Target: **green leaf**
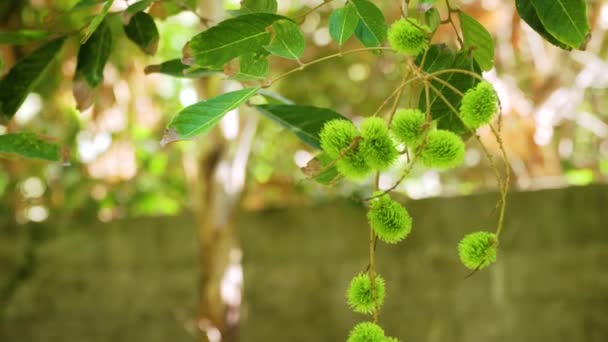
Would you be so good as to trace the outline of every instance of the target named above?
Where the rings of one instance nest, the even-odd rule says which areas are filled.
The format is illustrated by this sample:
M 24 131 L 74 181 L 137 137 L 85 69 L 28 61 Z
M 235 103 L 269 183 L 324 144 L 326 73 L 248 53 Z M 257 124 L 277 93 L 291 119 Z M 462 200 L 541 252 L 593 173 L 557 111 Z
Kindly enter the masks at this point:
M 227 62 L 237 57 L 250 53 L 260 51 L 262 47 L 270 43 L 271 33 L 265 29 L 279 19 L 288 19 L 279 15 L 264 13 L 258 13 L 256 14 L 248 14 L 225 20 L 217 25 L 206 30 L 193 37 L 184 49 L 184 56 L 182 60 L 187 64 L 193 63 L 205 67 L 211 67 L 220 68 Z
M 258 91 L 258 95 L 260 95 L 265 99 L 268 104 L 285 104 L 292 105 L 295 103 L 289 99 L 286 98 L 281 95 L 266 89 L 261 89 Z
M 311 177 L 320 184 L 327 185 L 331 184 L 333 180 L 339 177 L 339 173 L 336 168 L 335 165 L 328 168 L 326 167 L 334 160 L 325 153 L 326 152 L 321 152 L 314 158 L 308 162 L 306 166 L 301 169 L 306 176 Z
M 249 80 L 259 80 L 264 79 L 267 75 L 269 71 L 269 63 L 267 59 L 267 55 L 263 53 L 257 53 L 245 55 L 240 57 L 239 69 L 239 73 L 229 78 L 242 81 Z
M 544 28 L 554 37 L 558 40 L 574 48 L 583 50 L 590 36 L 590 27 L 586 12 L 586 4 L 585 0 L 554 0 L 550 1 L 544 0 L 530 0 L 536 10 L 536 12 Z
M 544 27 L 531 1 L 529 0 L 516 0 L 516 6 L 518 13 L 523 20 L 533 29 L 542 36 L 545 40 L 554 45 L 566 50 L 571 50 L 571 47 L 563 43 L 558 40 L 547 31 Z
M 451 67 L 454 61 L 455 55 L 454 51 L 450 50 L 446 45 L 434 44 L 430 46 L 430 47 L 427 53 L 427 56 L 424 63 L 421 67 L 424 71 L 429 72 L 434 72 L 449 68 Z M 416 64 L 420 66 L 422 59 L 422 54 L 416 58 Z
M 490 34 L 483 25 L 482 25 L 473 18 L 461 11 L 459 12 L 459 19 L 464 40 L 464 47 L 473 49 L 472 50 L 473 57 L 483 71 L 489 71 L 494 65 L 494 42 Z
M 428 74 L 447 69 L 460 69 L 480 74 L 481 71 L 474 59 L 469 57 L 466 51 L 461 51 L 456 53 L 441 45 L 432 45 L 428 51 L 424 66 L 421 68 Z M 429 98 L 431 115 L 433 119 L 437 121 L 438 128 L 449 130 L 457 134 L 464 135 L 468 135 L 469 131 L 464 125 L 458 115 L 452 111 L 446 103 L 431 88 Z M 451 72 L 442 74 L 437 76 L 463 93 L 478 83 L 478 79 L 469 75 L 457 72 Z M 448 101 L 453 108 L 458 112 L 462 97 L 449 88 L 434 79 L 431 83 Z M 419 107 L 424 113 L 426 110 L 426 95 L 423 89 L 420 96 L 419 103 Z M 420 55 L 416 61 L 416 65 L 420 65 L 422 57 Z
M 174 117 L 169 124 L 161 142 L 163 146 L 174 141 L 191 138 L 197 135 L 205 133 L 217 124 L 224 116 L 227 112 L 236 108 L 247 100 L 257 92 L 260 88 L 247 88 L 227 93 L 221 95 L 192 105 L 185 108 Z
M 133 15 L 139 12 L 143 11 L 151 5 L 151 3 L 157 0 L 141 0 L 129 6 L 125 11 L 128 14 Z
M 388 28 L 384 16 L 382 12 L 375 4 L 368 0 L 351 0 L 351 2 L 354 6 L 360 19 L 355 31 L 355 34 L 362 44 L 367 47 L 377 47 L 382 45 L 386 38 Z
M 241 15 L 257 13 L 269 13 L 273 14 L 277 12 L 277 8 L 278 8 L 276 0 L 242 0 L 241 3 L 241 8 L 238 10 L 230 11 L 231 14 L 236 16 Z
M 93 89 L 96 87 L 103 81 L 103 71 L 111 52 L 112 44 L 112 33 L 110 28 L 106 21 L 102 21 L 98 28 L 87 42 L 80 47 L 77 60 L 76 74 L 76 78 L 83 77 Z
M 335 10 L 330 17 L 329 26 L 329 31 L 332 38 L 340 45 L 344 44 L 353 34 L 359 22 L 359 16 L 356 9 L 353 4 L 349 2 L 344 7 Z
M 76 71 L 73 86 L 73 90 L 78 109 L 82 111 L 92 105 L 93 95 L 93 90 L 99 86 L 103 80 L 103 72 L 111 52 L 112 46 L 112 31 L 104 19 L 97 29 L 86 43 L 80 47 L 78 54 Z
M 87 42 L 87 41 L 97 29 L 104 20 L 109 10 L 112 5 L 114 0 L 107 0 L 104 5 L 100 13 L 96 16 L 93 19 L 89 24 L 87 28 L 81 33 L 81 38 L 80 43 L 83 44 Z
M 436 8 L 431 8 L 431 9 L 425 12 L 425 19 L 427 24 L 433 33 L 437 30 L 441 23 L 441 18 L 439 12 Z
M 78 4 L 67 11 L 63 11 L 49 10 L 43 19 L 44 29 L 50 32 L 71 32 L 78 31 L 82 35 L 85 27 L 86 27 L 90 24 L 92 19 L 98 14 L 99 10 L 98 4 L 94 2 L 95 3 L 82 3 Z
M 335 165 L 329 168 L 326 167 L 334 160 L 323 152 L 314 158 L 319 160 L 322 168 L 322 172 L 316 174 L 314 178 L 317 182 L 322 184 L 327 185 L 331 184 L 334 180 L 340 176 L 340 175 Z
M 144 72 L 146 74 L 159 73 L 175 77 L 184 78 L 199 78 L 209 76 L 215 74 L 221 73 L 221 70 L 217 70 L 206 68 L 195 67 L 191 67 L 182 63 L 180 59 L 174 59 L 155 65 L 150 65 L 145 67 Z
M 32 42 L 46 39 L 51 36 L 50 32 L 39 30 L 21 30 L 17 31 L 8 31 L 0 32 L 0 44 L 13 45 L 17 45 L 26 44 Z
M 284 58 L 293 59 L 299 59 L 303 53 L 305 48 L 305 38 L 298 25 L 288 19 L 283 20 L 278 20 L 273 23 L 271 27 L 272 37 L 268 46 L 265 46 L 266 50 L 273 54 Z
M 49 42 L 42 46 L 26 57 L 18 62 L 11 68 L 6 76 L 0 80 L 0 115 L 10 119 L 17 111 L 31 90 L 39 80 L 55 56 L 60 50 L 64 42 L 65 38 L 62 37 Z
M 8 153 L 17 154 L 24 157 L 40 159 L 51 161 L 59 161 L 61 158 L 60 148 L 58 144 L 49 142 L 38 138 L 35 134 L 28 132 L 22 132 L 24 133 L 19 133 L 0 135 L 0 153 Z
M 255 105 L 260 112 L 289 130 L 301 139 L 305 143 L 315 148 L 320 149 L 319 133 L 326 122 L 335 119 L 348 119 L 331 109 L 309 106 L 272 104 Z
M 139 46 L 141 50 L 150 55 L 154 55 L 157 51 L 159 39 L 159 33 L 153 18 L 145 12 L 137 12 L 130 20 L 128 24 L 124 28 L 126 34 L 129 39 Z

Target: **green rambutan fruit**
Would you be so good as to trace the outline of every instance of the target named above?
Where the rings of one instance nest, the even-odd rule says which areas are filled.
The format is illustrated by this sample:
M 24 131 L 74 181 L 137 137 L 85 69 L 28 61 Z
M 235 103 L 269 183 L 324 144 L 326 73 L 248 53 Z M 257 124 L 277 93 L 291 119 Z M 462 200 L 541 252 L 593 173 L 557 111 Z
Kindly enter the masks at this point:
M 375 198 L 370 201 L 370 207 L 367 216 L 369 222 L 377 237 L 382 241 L 386 243 L 393 244 L 400 242 L 411 232 L 412 223 L 412 219 L 406 209 L 397 202 L 391 199 L 390 196 L 385 194 L 380 197 Z
M 446 130 L 436 130 L 428 133 L 425 146 L 420 154 L 420 157 L 423 164 L 428 167 L 444 169 L 456 167 L 462 163 L 464 159 L 465 149 L 464 143 L 460 137 L 454 133 Z
M 385 338 L 384 331 L 381 327 L 374 323 L 370 322 L 363 322 L 356 325 L 351 331 L 347 340 L 347 342 L 385 342 Z
M 336 167 L 339 172 L 348 179 L 355 180 L 359 180 L 366 177 L 370 175 L 373 170 L 367 163 L 364 157 L 363 153 L 361 153 L 360 147 L 356 145 L 352 150 L 348 151 L 345 155 L 336 162 Z
M 370 117 L 363 120 L 361 126 L 361 134 L 362 140 L 359 145 L 361 153 L 362 153 L 367 164 L 374 169 L 379 170 L 384 170 L 390 167 L 394 162 L 398 156 L 398 153 L 388 131 L 386 123 L 383 119 L 376 117 Z
M 429 47 L 429 39 L 431 31 L 428 26 L 420 23 L 416 20 L 411 18 L 407 19 L 402 18 L 402 19 L 395 21 L 390 27 L 388 31 L 388 40 L 393 49 L 397 52 L 412 56 L 415 56 L 425 50 Z
M 424 136 L 426 116 L 423 112 L 417 109 L 401 109 L 396 112 L 391 125 L 391 129 L 396 140 L 404 144 L 409 147 L 414 147 L 420 144 Z
M 321 148 L 332 158 L 336 158 L 340 156 L 341 152 L 349 147 L 354 139 L 359 135 L 359 131 L 351 121 L 342 119 L 335 119 L 325 123 L 319 135 Z
M 498 99 L 494 89 L 490 83 L 486 82 L 480 82 L 474 87 L 467 90 L 462 99 L 460 107 L 460 117 L 465 125 L 470 128 L 475 129 L 485 124 L 490 122 L 493 117 L 498 111 Z
M 392 337 L 386 337 L 385 340 L 385 342 L 400 342 L 400 340 L 396 339 L 398 338 Z
M 353 311 L 365 314 L 370 314 L 374 312 L 375 306 L 374 296 L 372 290 L 372 283 L 370 279 L 369 274 L 367 272 L 359 274 L 352 279 L 346 293 L 347 302 Z M 385 296 L 385 281 L 381 276 L 375 275 L 375 297 L 380 308 L 384 302 Z
M 496 235 L 493 233 L 482 231 L 467 234 L 459 243 L 458 249 L 460 260 L 464 266 L 472 270 L 483 269 L 496 261 L 498 240 Z

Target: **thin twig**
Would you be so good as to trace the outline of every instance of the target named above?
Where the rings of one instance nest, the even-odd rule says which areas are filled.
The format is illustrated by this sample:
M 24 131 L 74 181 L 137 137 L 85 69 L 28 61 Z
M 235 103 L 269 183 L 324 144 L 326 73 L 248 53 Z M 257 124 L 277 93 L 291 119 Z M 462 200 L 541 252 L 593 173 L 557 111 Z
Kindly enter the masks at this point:
M 439 98 L 443 100 L 443 101 L 450 110 L 460 119 L 459 112 L 439 90 L 429 82 L 429 86 L 436 94 Z
M 461 50 L 464 45 L 462 38 L 461 38 L 457 28 L 452 18 L 452 13 L 456 13 L 460 11 L 457 9 L 452 8 L 449 2 L 449 0 L 445 0 L 448 11 L 448 16 L 447 21 L 452 27 L 458 40 Z
M 506 201 L 508 193 L 508 189 L 510 184 L 510 165 L 507 153 L 505 148 L 501 137 L 498 131 L 490 124 L 490 128 L 495 137 L 502 155 L 505 165 L 505 181 L 501 190 L 501 195 L 502 201 L 499 216 L 498 224 L 496 232 L 497 239 L 502 231 L 504 223 L 504 218 L 506 207 Z
M 308 15 L 329 3 L 333 1 L 334 0 L 325 0 L 325 1 L 318 5 L 299 15 L 293 18 L 294 20 L 298 20 L 299 23 L 302 23 Z
M 374 323 L 378 323 L 379 309 L 379 305 L 376 290 L 376 283 L 375 260 L 375 256 L 376 236 L 370 224 L 369 249 L 369 265 L 368 276 L 370 279 L 372 295 L 374 303 L 374 312 L 373 310 Z M 374 187 L 378 191 L 379 185 L 380 172 L 376 172 L 375 179 L 375 183 Z
M 400 84 L 383 102 L 376 110 L 372 115 L 373 116 L 377 116 L 382 109 L 390 100 L 392 98 L 396 95 L 405 87 L 416 80 L 417 80 L 421 78 L 417 76 L 417 77 L 412 78 L 405 82 Z
M 390 112 L 389 117 L 387 121 L 387 125 L 390 127 L 398 106 L 400 102 L 403 92 L 405 88 L 400 86 L 399 91 L 396 97 Z M 408 78 L 410 74 L 409 72 L 404 74 L 401 84 L 403 84 L 407 82 L 407 78 Z
M 503 181 L 491 156 L 477 135 L 475 135 L 491 164 L 491 166 L 495 172 L 500 191 L 501 198 L 500 201 L 500 211 L 497 225 L 496 234 L 497 238 L 502 231 L 504 224 L 504 218 L 506 207 L 506 203 L 508 188 L 510 181 L 510 165 L 502 139 L 498 131 L 490 123 L 489 126 L 499 146 L 505 165 L 505 179 Z M 444 102 L 459 118 L 459 114 L 456 110 L 440 91 L 431 84 L 428 84 Z
M 491 155 L 479 137 L 475 133 L 474 131 L 470 130 L 469 131 L 476 139 L 479 143 L 490 163 L 491 168 L 494 170 L 498 185 L 501 190 L 504 186 L 503 182 L 497 167 L 495 164 Z M 451 104 L 440 91 L 431 84 L 430 86 L 436 94 L 452 111 L 462 122 L 460 118 L 459 113 Z M 501 206 L 502 204 L 502 198 L 501 200 Z
M 438 81 L 436 82 L 440 83 L 451 90 L 457 94 L 462 97 L 464 96 L 464 93 L 452 85 L 448 82 L 438 77 L 429 77 L 434 81 Z
M 442 70 L 426 75 L 429 77 L 434 77 L 447 73 L 459 73 L 471 76 L 483 82 L 487 81 L 481 76 L 471 71 L 463 69 L 459 69 L 451 68 L 449 69 L 442 69 Z
M 299 66 L 284 73 L 269 81 L 261 87 L 266 89 L 279 80 L 291 74 L 296 72 L 301 71 L 310 66 L 327 60 L 335 58 L 354 53 L 366 51 L 382 50 L 393 51 L 390 47 L 371 47 L 369 48 L 359 48 L 337 53 L 319 58 L 310 62 L 300 64 Z
M 427 122 L 426 127 L 427 129 L 424 134 L 423 141 L 420 146 L 417 147 L 415 152 L 410 161 L 409 155 L 408 153 L 408 158 L 409 162 L 406 167 L 403 173 L 397 181 L 390 187 L 386 189 L 379 194 L 374 195 L 364 199 L 364 201 L 369 201 L 383 196 L 391 192 L 397 188 L 407 177 L 411 172 L 420 154 L 426 146 L 428 134 L 428 127 L 430 127 L 431 116 L 430 109 L 430 105 L 429 96 L 430 98 L 429 84 L 428 80 L 424 79 L 425 90 L 427 107 L 426 110 L 426 118 Z

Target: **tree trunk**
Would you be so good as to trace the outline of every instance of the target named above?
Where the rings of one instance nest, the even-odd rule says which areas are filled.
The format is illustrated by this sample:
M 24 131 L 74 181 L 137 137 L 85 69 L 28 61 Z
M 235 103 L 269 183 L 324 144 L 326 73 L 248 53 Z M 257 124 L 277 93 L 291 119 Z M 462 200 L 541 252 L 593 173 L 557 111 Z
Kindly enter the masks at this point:
M 199 309 L 197 325 L 202 334 L 201 340 L 212 342 L 238 342 L 238 327 L 240 311 L 240 302 L 242 291 L 242 273 L 240 263 L 240 250 L 235 223 L 237 210 L 244 184 L 245 170 L 253 137 L 257 126 L 257 121 L 254 117 L 241 126 L 240 133 L 236 140 L 228 141 L 218 126 L 205 138 L 214 146 L 205 146 L 197 163 L 198 169 L 195 190 L 195 206 L 199 246 L 200 281 L 199 296 Z M 224 12 L 222 0 L 200 0 L 199 5 L 200 13 L 214 25 L 223 19 Z M 205 97 L 209 98 L 223 92 L 223 85 L 219 82 L 206 80 L 202 87 Z

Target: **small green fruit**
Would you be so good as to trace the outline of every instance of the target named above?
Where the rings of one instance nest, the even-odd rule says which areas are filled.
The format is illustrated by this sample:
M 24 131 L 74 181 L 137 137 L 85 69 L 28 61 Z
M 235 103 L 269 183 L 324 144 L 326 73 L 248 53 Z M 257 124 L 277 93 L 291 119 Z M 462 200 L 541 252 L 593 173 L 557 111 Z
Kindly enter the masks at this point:
M 362 140 L 359 146 L 365 160 L 369 166 L 377 170 L 385 170 L 391 166 L 399 155 L 392 140 L 389 135 L 386 123 L 383 119 L 376 117 L 371 117 L 363 120 L 361 127 L 361 134 Z
M 464 143 L 460 137 L 452 132 L 445 130 L 437 130 L 428 133 L 423 151 L 420 153 L 420 157 L 423 164 L 428 167 L 443 169 L 452 168 L 460 165 L 464 161 L 465 148 Z
M 348 179 L 355 180 L 359 180 L 364 178 L 370 175 L 373 170 L 367 163 L 364 157 L 363 153 L 361 153 L 359 145 L 349 151 L 341 158 L 336 162 L 336 167 L 339 172 Z
M 352 279 L 346 294 L 348 304 L 354 312 L 366 314 L 370 314 L 374 312 L 375 306 L 374 296 L 372 290 L 371 282 L 368 272 L 364 273 L 360 273 Z M 383 278 L 377 275 L 375 277 L 375 290 L 376 294 L 375 297 L 379 307 L 381 307 L 384 302 L 385 296 L 385 282 Z
M 394 244 L 403 240 L 411 232 L 412 224 L 412 220 L 406 209 L 397 202 L 393 200 L 387 195 L 382 195 L 381 197 L 375 198 L 370 201 L 370 207 L 367 216 L 370 225 L 379 239 L 385 243 Z
M 390 337 L 386 337 L 385 342 L 400 342 L 400 340 L 396 339 L 398 338 Z
M 496 261 L 497 249 L 497 238 L 495 234 L 489 232 L 481 231 L 466 235 L 460 242 L 458 246 L 459 257 L 464 266 L 472 270 L 483 269 Z
M 374 323 L 370 322 L 363 322 L 356 325 L 351 331 L 347 340 L 347 342 L 385 342 L 385 338 L 384 331 L 381 327 Z
M 475 129 L 485 124 L 490 122 L 493 117 L 498 111 L 498 100 L 495 91 L 490 83 L 486 82 L 480 82 L 474 87 L 468 90 L 463 96 L 460 107 L 460 115 L 463 122 L 469 128 Z
M 429 44 L 430 28 L 425 25 L 420 23 L 414 19 L 404 19 L 402 18 L 392 24 L 388 31 L 388 40 L 393 49 L 397 52 L 412 56 L 415 56 L 428 48 Z
M 421 143 L 424 136 L 426 117 L 424 113 L 417 109 L 401 109 L 396 112 L 391 125 L 391 129 L 396 140 L 404 144 L 409 147 L 413 147 L 417 146 Z
M 340 155 L 342 151 L 348 148 L 352 142 L 359 134 L 358 130 L 351 121 L 342 119 L 335 119 L 325 123 L 319 135 L 321 148 L 332 158 L 336 158 Z

